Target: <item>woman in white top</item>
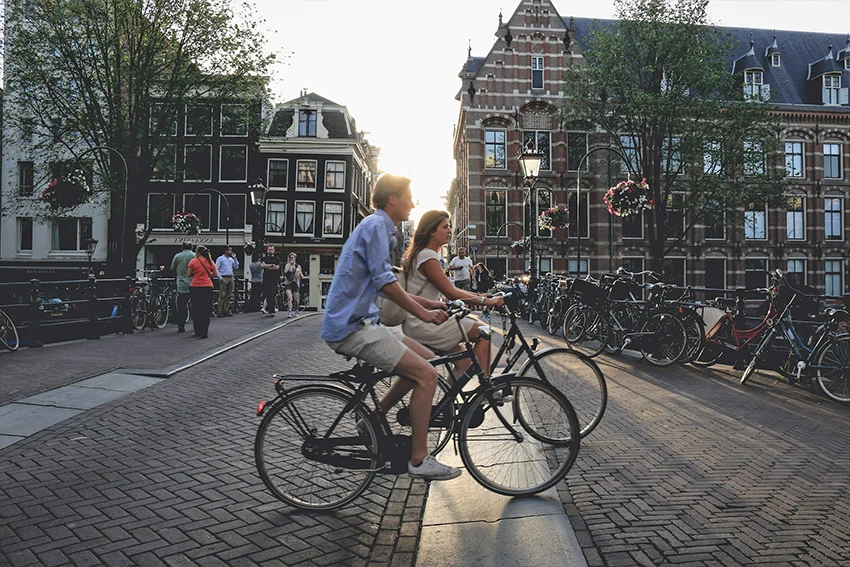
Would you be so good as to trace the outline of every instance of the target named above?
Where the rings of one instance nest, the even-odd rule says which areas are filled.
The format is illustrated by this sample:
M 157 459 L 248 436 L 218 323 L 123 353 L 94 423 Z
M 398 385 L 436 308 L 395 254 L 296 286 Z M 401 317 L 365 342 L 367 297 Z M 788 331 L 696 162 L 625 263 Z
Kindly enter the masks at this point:
M 407 280 L 406 288 L 408 292 L 436 302 L 443 297 L 450 300 L 459 299 L 471 305 L 500 306 L 504 301 L 500 298 L 490 298 L 455 287 L 444 273 L 438 252 L 452 238 L 448 212 L 433 210 L 422 215 L 403 259 L 403 265 Z M 403 325 L 403 333 L 425 345 L 446 352 L 457 352 L 463 349 L 461 345 L 463 338 L 456 320 L 452 318 L 439 325 L 424 322 L 414 317 L 407 317 Z M 490 355 L 489 341 L 479 339 L 478 329 L 483 324 L 466 317 L 461 322 L 470 339 L 477 342 L 474 348 L 477 357 L 486 375 L 489 375 Z M 458 362 L 456 366 L 458 372 L 464 372 L 471 364 L 467 358 Z

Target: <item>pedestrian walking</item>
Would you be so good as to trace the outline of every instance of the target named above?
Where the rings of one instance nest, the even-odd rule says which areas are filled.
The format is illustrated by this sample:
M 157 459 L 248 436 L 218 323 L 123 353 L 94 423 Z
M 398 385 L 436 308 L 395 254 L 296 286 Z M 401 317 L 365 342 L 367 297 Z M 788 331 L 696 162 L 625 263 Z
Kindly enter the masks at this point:
M 462 247 L 458 249 L 458 255 L 449 262 L 449 270 L 454 274 L 453 283 L 458 288 L 467 291 L 471 291 L 471 280 L 473 276 L 472 269 L 473 263 L 471 259 L 466 256 L 466 249 Z
M 209 251 L 205 246 L 198 246 L 196 250 L 196 257 L 189 262 L 187 273 L 192 279 L 190 287 L 190 296 L 192 304 L 192 313 L 194 334 L 202 339 L 208 338 L 213 296 L 213 279 L 218 277 L 218 273 Z
M 189 264 L 195 257 L 193 250 L 193 244 L 187 240 L 182 243 L 182 250 L 173 257 L 171 265 L 171 270 L 175 273 L 177 293 L 176 308 L 176 318 L 178 327 L 177 332 L 181 333 L 185 332 L 185 323 L 188 318 L 188 304 L 190 293 L 190 287 L 192 279 L 188 274 L 187 270 Z
M 290 253 L 288 259 L 287 263 L 284 267 L 284 287 L 287 298 L 289 314 L 290 319 L 293 314 L 293 297 L 295 308 L 296 316 L 300 314 L 299 308 L 300 296 L 300 285 L 303 274 L 301 266 L 296 261 L 297 257 L 295 253 Z
M 250 296 L 246 307 L 246 311 L 251 312 L 255 312 L 260 311 L 263 294 L 262 290 L 263 276 L 263 269 L 258 255 L 254 255 L 248 266 L 250 274 L 251 288 Z
M 491 273 L 484 263 L 480 262 L 474 266 L 474 269 L 476 288 L 477 292 L 481 294 L 488 293 L 493 286 L 494 282 Z
M 267 246 L 266 250 L 266 254 L 261 260 L 261 266 L 263 269 L 263 282 L 262 287 L 266 305 L 262 311 L 271 317 L 274 316 L 276 308 L 276 300 L 280 278 L 281 259 L 275 255 L 275 246 Z
M 231 317 L 231 302 L 234 290 L 235 274 L 239 267 L 239 262 L 232 250 L 232 247 L 227 246 L 222 255 L 216 259 L 216 268 L 219 274 L 220 282 L 217 312 L 219 317 Z

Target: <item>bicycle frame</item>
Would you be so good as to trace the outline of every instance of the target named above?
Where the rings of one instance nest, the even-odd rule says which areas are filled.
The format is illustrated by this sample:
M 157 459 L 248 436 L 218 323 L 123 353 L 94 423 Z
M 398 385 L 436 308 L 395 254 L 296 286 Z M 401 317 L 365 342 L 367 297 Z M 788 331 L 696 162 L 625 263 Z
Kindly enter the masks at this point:
M 740 329 L 734 325 L 734 318 L 728 309 L 724 314 L 706 334 L 706 340 L 713 340 L 717 333 L 724 327 L 731 330 L 732 337 L 735 342 L 734 345 L 727 342 L 719 343 L 724 347 L 736 352 L 748 345 L 761 335 L 766 328 L 770 327 L 772 322 L 777 320 L 777 310 L 772 296 L 769 301 L 769 307 L 768 312 L 764 317 L 755 327 L 744 329 Z

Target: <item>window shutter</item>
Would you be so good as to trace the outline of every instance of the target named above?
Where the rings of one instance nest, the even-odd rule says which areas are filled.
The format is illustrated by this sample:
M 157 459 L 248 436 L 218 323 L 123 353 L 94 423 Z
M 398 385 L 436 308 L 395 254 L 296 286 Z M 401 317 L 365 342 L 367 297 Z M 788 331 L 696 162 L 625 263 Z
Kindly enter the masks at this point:
M 846 87 L 839 89 L 839 104 L 844 105 L 846 105 L 850 103 L 850 101 L 848 95 L 848 89 L 849 88 Z

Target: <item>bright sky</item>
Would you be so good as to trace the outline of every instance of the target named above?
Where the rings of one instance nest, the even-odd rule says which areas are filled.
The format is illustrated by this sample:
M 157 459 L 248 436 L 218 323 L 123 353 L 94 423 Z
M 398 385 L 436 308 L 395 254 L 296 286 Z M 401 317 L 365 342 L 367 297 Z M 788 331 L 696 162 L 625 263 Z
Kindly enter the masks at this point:
M 346 106 L 371 143 L 381 148 L 381 170 L 411 177 L 419 205 L 412 215 L 415 219 L 426 210 L 443 207 L 441 197 L 447 193 L 455 173 L 452 151 L 453 130 L 459 115 L 459 102 L 454 98 L 462 86 L 458 74 L 465 61 L 470 42 L 473 56 L 486 56 L 493 44 L 500 9 L 507 22 L 520 0 L 430 0 L 424 3 L 407 0 L 254 0 L 267 21 L 269 46 L 287 61 L 276 70 L 275 95 L 278 102 L 296 98 L 303 88 Z M 841 49 L 850 30 L 850 0 L 711 0 L 709 12 L 712 22 L 723 26 L 835 32 L 834 45 Z M 554 6 L 562 17 L 613 18 L 614 0 L 554 0 Z

